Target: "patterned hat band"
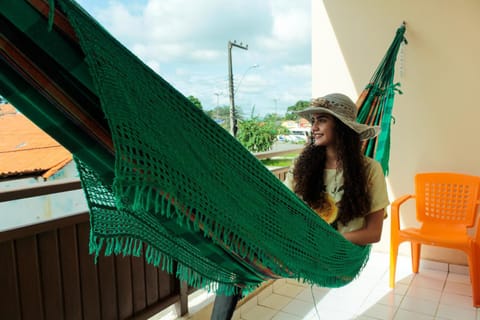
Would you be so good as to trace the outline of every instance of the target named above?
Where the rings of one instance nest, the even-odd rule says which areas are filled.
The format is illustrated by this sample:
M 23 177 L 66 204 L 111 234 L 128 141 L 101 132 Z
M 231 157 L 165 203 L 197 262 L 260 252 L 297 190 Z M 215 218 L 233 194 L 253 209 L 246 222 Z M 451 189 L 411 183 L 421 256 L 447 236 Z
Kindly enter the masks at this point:
M 360 135 L 360 140 L 367 140 L 376 136 L 380 131 L 380 127 L 376 126 L 371 126 L 359 123 L 356 121 L 357 113 L 357 107 L 353 101 L 348 96 L 338 93 L 334 93 L 318 98 L 312 99 L 309 107 L 296 113 L 307 120 L 311 120 L 313 114 L 319 114 L 324 113 L 329 114 L 335 117 Z
M 341 102 L 343 101 L 338 101 L 330 100 L 326 97 L 322 97 L 320 98 L 316 98 L 311 100 L 310 107 L 322 107 L 326 109 L 330 110 L 335 114 L 351 121 L 356 121 L 357 112 L 356 107 L 351 109 L 351 105 Z

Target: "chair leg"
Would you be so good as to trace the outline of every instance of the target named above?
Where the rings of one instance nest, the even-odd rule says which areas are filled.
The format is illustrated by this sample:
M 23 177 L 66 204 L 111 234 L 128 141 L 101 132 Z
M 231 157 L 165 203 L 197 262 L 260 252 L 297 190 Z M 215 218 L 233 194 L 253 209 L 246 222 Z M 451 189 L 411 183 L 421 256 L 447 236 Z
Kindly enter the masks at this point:
M 473 247 L 471 250 L 469 257 L 469 267 L 470 277 L 472 289 L 472 298 L 474 307 L 479 308 L 480 306 L 480 263 L 479 258 L 480 260 L 480 247 L 473 243 Z
M 390 275 L 389 282 L 390 288 L 394 288 L 395 286 L 396 267 L 398 252 L 398 243 L 391 241 L 390 250 Z
M 420 258 L 421 248 L 421 244 L 417 242 L 412 241 L 411 243 L 412 269 L 413 273 L 418 273 L 419 267 Z

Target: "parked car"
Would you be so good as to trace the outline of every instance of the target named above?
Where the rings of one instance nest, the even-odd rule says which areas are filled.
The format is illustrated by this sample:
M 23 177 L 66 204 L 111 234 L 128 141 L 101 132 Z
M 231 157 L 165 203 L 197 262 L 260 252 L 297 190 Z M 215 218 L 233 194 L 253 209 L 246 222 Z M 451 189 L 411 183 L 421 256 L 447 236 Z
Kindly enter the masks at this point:
M 301 136 L 297 135 L 288 134 L 286 135 L 278 135 L 277 137 L 277 141 L 287 143 L 287 142 L 292 143 L 303 143 L 307 141 Z
M 285 135 L 277 135 L 277 141 L 282 142 L 287 142 Z
M 309 128 L 291 128 L 293 129 L 289 129 L 290 133 L 290 136 L 294 136 L 296 141 L 300 141 L 307 142 L 310 138 L 311 133 L 311 129 Z

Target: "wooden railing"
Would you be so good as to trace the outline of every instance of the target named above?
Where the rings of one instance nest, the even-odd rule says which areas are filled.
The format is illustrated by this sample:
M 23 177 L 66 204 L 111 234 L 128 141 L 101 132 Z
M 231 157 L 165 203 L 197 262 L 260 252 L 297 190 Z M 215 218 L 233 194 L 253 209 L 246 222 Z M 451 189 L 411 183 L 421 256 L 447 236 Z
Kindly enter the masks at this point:
M 96 264 L 93 257 L 88 252 L 89 230 L 89 220 L 88 211 L 79 214 L 0 232 L 0 319 L 46 319 L 146 319 L 175 303 L 179 315 L 187 314 L 187 296 L 196 289 L 188 287 L 174 276 L 176 269 L 171 275 L 147 263 L 144 258 L 100 255 Z M 37 186 L 0 191 L 0 202 L 81 189 L 80 180 L 62 180 L 64 181 L 47 183 Z M 278 168 L 271 171 L 283 181 L 288 168 Z
M 88 252 L 89 228 L 88 213 L 81 214 L 0 233 L 0 260 L 2 264 L 0 275 L 0 319 L 111 319 L 146 318 L 181 300 L 181 294 L 187 295 L 186 290 L 181 290 L 180 283 L 175 277 L 165 273 L 145 262 L 143 258 L 116 256 L 99 256 L 97 264 Z

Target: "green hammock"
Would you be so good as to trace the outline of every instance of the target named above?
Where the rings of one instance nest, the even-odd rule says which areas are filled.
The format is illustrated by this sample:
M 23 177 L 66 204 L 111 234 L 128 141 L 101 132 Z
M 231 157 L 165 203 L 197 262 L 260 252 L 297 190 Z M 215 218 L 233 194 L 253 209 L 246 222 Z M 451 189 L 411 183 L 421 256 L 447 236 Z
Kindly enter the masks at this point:
M 366 142 L 364 146 L 364 154 L 377 160 L 382 166 L 385 175 L 387 175 L 389 170 L 390 142 L 390 130 L 392 119 L 392 112 L 395 92 L 403 93 L 399 89 L 400 83 L 394 83 L 395 62 L 402 43 L 407 43 L 404 36 L 406 29 L 405 22 L 397 29 L 395 37 L 388 50 L 365 89 L 360 95 L 357 101 L 358 112 L 357 121 L 366 124 L 380 126 L 381 130 L 379 136 Z
M 58 0 L 54 15 L 51 7 L 33 5 L 22 0 L 12 1 L 0 0 L 1 57 L 0 62 L 0 93 L 28 117 L 72 152 L 77 162 L 90 211 L 91 229 L 90 250 L 94 255 L 105 254 L 144 255 L 149 262 L 169 272 L 173 270 L 173 263 L 177 263 L 177 276 L 192 286 L 205 288 L 219 293 L 232 294 L 239 285 L 248 293 L 266 279 L 279 278 L 296 278 L 312 284 L 330 287 L 343 286 L 356 277 L 368 259 L 370 246 L 357 246 L 346 240 L 312 211 L 230 135 L 105 31 L 101 26 L 73 1 Z

